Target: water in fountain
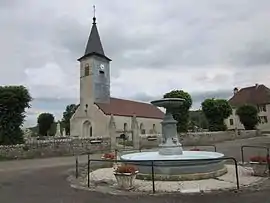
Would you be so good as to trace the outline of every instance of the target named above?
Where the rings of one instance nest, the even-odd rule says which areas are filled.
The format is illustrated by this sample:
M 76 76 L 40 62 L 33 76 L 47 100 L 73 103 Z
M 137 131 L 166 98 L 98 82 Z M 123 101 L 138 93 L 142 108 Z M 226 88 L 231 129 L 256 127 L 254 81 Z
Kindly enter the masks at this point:
M 224 154 L 215 152 L 201 151 L 183 151 L 182 146 L 178 139 L 177 132 L 177 121 L 175 121 L 172 115 L 172 110 L 183 104 L 184 100 L 179 98 L 164 98 L 166 99 L 157 100 L 150 102 L 156 106 L 166 108 L 166 113 L 162 122 L 162 142 L 159 146 L 159 151 L 134 153 L 126 154 L 121 156 L 121 160 L 136 161 L 133 164 L 137 166 L 139 170 L 138 178 L 149 178 L 151 173 L 151 163 L 146 163 L 145 160 L 155 161 L 155 172 L 156 178 L 163 180 L 189 180 L 209 178 L 220 176 L 227 172 L 224 162 L 218 159 L 224 156 Z

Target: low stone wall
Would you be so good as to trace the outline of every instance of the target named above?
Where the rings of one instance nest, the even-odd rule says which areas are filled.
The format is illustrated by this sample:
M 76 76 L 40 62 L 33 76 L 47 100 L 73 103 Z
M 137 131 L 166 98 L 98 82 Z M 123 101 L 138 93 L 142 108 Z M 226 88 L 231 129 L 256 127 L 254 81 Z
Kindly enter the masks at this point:
M 0 146 L 0 159 L 16 159 L 37 158 L 46 157 L 65 156 L 69 156 L 78 154 L 95 153 L 103 151 L 110 151 L 110 138 L 101 138 L 99 139 L 66 139 L 44 140 L 38 140 L 30 142 L 26 142 L 25 144 L 15 145 L 4 145 Z
M 179 134 L 179 140 L 182 144 L 183 146 L 202 145 L 213 144 L 215 143 L 232 140 L 250 138 L 258 136 L 262 136 L 261 132 L 258 130 L 241 130 L 237 131 L 228 131 L 208 132 L 193 132 L 183 133 Z M 141 136 L 141 147 L 143 148 L 147 148 L 156 147 L 159 145 L 160 141 L 160 137 L 156 140 L 148 140 L 145 136 Z
M 211 144 L 226 141 L 238 139 L 252 138 L 253 137 L 261 136 L 261 132 L 258 130 L 240 130 L 238 131 L 228 131 L 208 132 L 200 132 L 192 133 L 180 134 L 179 137 L 179 141 L 184 145 L 197 145 L 201 144 L 202 145 L 207 144 Z

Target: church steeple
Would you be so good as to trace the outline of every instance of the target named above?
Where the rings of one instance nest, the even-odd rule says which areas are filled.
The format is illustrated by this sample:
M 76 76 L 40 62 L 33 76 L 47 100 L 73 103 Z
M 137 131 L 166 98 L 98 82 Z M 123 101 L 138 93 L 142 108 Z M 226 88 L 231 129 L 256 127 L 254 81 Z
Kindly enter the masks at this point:
M 99 56 L 100 57 L 104 58 L 110 61 L 112 61 L 107 57 L 106 57 L 104 52 L 100 38 L 96 24 L 96 18 L 94 14 L 93 21 L 91 31 L 89 36 L 85 51 L 84 55 L 80 58 L 78 59 L 79 61 L 84 58 L 88 56 L 95 55 Z

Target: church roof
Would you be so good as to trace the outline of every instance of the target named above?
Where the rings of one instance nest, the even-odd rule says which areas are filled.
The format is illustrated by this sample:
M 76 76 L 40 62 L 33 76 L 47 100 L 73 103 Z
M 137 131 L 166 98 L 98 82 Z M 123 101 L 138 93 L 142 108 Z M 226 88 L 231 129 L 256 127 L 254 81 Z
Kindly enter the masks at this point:
M 255 86 L 248 87 L 240 89 L 239 91 L 235 93 L 235 94 L 228 102 L 233 106 L 239 106 L 245 104 L 261 105 L 262 104 L 270 104 L 270 89 L 263 85 L 256 84 Z
M 84 55 L 80 58 L 77 60 L 80 60 L 88 56 L 92 55 L 96 55 L 101 57 L 106 58 L 106 59 L 111 61 L 112 60 L 105 56 L 105 55 L 101 41 L 96 24 L 96 19 L 94 16 L 93 21 L 93 22 L 91 30 L 86 47 Z
M 106 115 L 110 115 L 112 114 L 116 116 L 125 116 L 130 117 L 134 115 L 138 117 L 149 118 L 159 119 L 163 119 L 164 115 L 164 113 L 159 109 L 151 104 L 142 102 L 127 100 L 116 98 L 110 98 L 110 103 L 96 103 L 96 104 Z

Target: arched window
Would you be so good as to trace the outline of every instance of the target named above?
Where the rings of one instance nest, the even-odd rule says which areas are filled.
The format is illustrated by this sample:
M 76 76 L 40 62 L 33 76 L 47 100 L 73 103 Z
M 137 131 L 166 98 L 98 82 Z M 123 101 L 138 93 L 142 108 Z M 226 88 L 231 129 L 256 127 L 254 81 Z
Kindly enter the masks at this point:
M 85 66 L 85 76 L 89 76 L 90 72 L 90 68 L 88 62 Z
M 141 134 L 145 134 L 145 131 L 143 123 L 141 123 L 140 126 L 140 130 Z
M 124 123 L 124 131 L 125 133 L 128 129 L 127 123 Z
M 153 128 L 152 131 L 153 129 L 153 134 L 156 134 L 156 126 L 157 125 L 153 124 Z

